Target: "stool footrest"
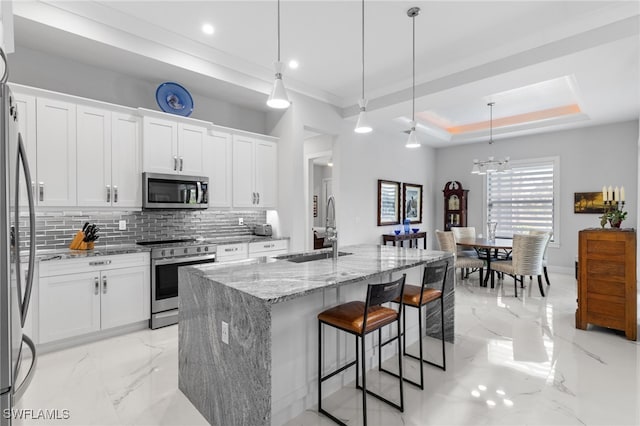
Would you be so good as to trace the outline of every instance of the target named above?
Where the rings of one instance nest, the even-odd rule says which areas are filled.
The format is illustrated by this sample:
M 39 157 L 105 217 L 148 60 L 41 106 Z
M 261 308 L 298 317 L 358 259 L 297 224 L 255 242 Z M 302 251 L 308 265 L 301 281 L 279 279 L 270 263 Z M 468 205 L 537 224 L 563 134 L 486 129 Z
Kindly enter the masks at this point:
M 319 380 L 324 381 L 340 373 L 350 367 L 356 364 L 357 360 L 355 360 L 351 362 L 330 373 L 325 376 L 321 376 Z
M 446 371 L 445 367 L 442 365 L 437 364 L 433 362 L 423 359 L 422 362 L 439 368 L 445 371 Z M 404 352 L 404 355 L 412 358 L 416 360 L 420 361 L 420 358 L 414 355 Z
M 366 393 L 390 405 L 397 409 L 401 412 L 405 412 L 402 406 L 401 405 L 389 400 L 374 392 L 368 389 L 367 388 Z M 362 386 L 356 385 L 356 389 L 362 390 Z M 399 376 L 398 375 L 392 374 L 393 375 L 399 378 Z

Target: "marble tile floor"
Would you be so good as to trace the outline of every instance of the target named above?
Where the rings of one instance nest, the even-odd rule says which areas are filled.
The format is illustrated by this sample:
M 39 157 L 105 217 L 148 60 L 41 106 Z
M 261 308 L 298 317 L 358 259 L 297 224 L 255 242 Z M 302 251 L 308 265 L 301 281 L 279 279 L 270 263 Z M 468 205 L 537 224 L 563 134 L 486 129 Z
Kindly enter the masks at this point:
M 572 275 L 552 274 L 546 298 L 541 298 L 535 281 L 514 299 L 512 278 L 505 278 L 505 289 L 499 283 L 496 289 L 479 288 L 476 277 L 456 283 L 456 344 L 447 344 L 447 372 L 425 365 L 426 387 L 424 391 L 405 384 L 405 412 L 401 413 L 373 398 L 368 399 L 369 425 L 640 425 L 640 343 L 626 340 L 622 333 L 598 327 L 585 331 L 574 329 L 576 285 Z M 69 410 L 70 419 L 46 422 L 42 420 L 16 421 L 14 425 L 206 425 L 205 420 L 177 388 L 177 326 L 153 331 L 145 330 L 106 340 L 42 355 L 34 379 L 17 408 Z M 361 424 L 361 394 L 349 386 L 326 398 L 323 405 L 350 424 Z M 372 372 L 367 376 L 370 387 L 395 398 L 397 386 L 388 376 Z M 291 421 L 287 425 L 334 425 L 330 420 L 311 409 Z M 439 340 L 425 339 L 427 350 L 435 359 L 439 353 Z M 417 363 L 406 359 L 405 372 L 416 377 Z M 352 369 L 345 374 L 355 374 Z

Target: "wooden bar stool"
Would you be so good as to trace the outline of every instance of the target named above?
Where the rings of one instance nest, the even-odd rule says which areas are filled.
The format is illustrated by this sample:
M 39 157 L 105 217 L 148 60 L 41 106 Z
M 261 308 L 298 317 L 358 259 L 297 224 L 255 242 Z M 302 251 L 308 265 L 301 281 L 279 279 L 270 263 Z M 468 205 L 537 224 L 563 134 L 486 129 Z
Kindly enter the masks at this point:
M 318 411 L 324 414 L 338 424 L 344 425 L 346 424 L 322 408 L 322 383 L 332 377 L 350 367 L 356 364 L 356 388 L 362 390 L 363 424 L 367 425 L 366 395 L 369 394 L 394 407 L 403 412 L 404 408 L 404 402 L 402 372 L 402 358 L 400 354 L 400 342 L 401 338 L 400 321 L 402 310 L 402 304 L 398 305 L 398 310 L 380 305 L 398 299 L 402 299 L 404 292 L 405 274 L 399 279 L 388 283 L 374 284 L 369 284 L 365 302 L 357 301 L 348 302 L 326 310 L 318 314 L 318 346 L 319 350 L 318 363 L 319 378 L 318 382 L 319 396 Z M 398 346 L 398 360 L 399 374 L 394 376 L 399 376 L 400 404 L 395 403 L 371 391 L 366 389 L 365 337 L 369 333 L 396 322 L 398 333 L 392 340 L 399 339 Z M 356 359 L 326 375 L 322 375 L 322 324 L 328 325 L 351 334 L 355 336 Z M 362 386 L 358 385 L 359 363 L 360 358 L 362 363 Z M 361 347 L 361 353 L 359 353 L 359 343 Z
M 443 264 L 424 267 L 422 286 L 406 285 L 403 297 L 393 301 L 399 304 L 402 299 L 404 307 L 412 307 L 418 309 L 419 345 L 419 357 L 406 352 L 406 338 L 402 338 L 403 350 L 403 354 L 420 361 L 420 382 L 418 383 L 405 377 L 404 380 L 424 390 L 424 374 L 422 366 L 423 362 L 427 364 L 435 366 L 446 371 L 445 339 L 444 332 L 444 288 L 446 281 L 448 266 L 448 262 L 444 262 Z M 429 303 L 440 300 L 441 314 L 442 365 L 424 359 L 422 339 L 422 308 Z M 403 336 L 405 335 L 406 329 L 406 311 L 403 311 Z M 382 370 L 390 374 L 394 373 L 384 370 Z M 383 346 L 389 342 L 385 342 L 381 345 Z

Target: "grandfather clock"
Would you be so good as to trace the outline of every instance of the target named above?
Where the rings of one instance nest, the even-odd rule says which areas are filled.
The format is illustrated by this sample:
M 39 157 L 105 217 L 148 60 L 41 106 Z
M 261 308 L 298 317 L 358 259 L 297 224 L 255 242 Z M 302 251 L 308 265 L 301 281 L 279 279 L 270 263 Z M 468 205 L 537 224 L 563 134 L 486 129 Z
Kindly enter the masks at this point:
M 444 228 L 447 232 L 453 227 L 467 227 L 467 198 L 468 190 L 463 189 L 459 181 L 451 181 L 446 183 L 443 190 L 444 198 Z

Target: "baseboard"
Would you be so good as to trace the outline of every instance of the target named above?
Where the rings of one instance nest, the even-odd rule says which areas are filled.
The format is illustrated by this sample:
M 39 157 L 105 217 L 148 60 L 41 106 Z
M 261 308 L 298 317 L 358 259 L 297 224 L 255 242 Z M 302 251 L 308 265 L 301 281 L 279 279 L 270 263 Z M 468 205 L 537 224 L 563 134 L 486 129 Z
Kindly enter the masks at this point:
M 143 321 L 139 322 L 96 332 L 55 341 L 36 345 L 39 354 L 43 354 L 60 350 L 109 338 L 149 328 L 149 323 L 148 319 Z

